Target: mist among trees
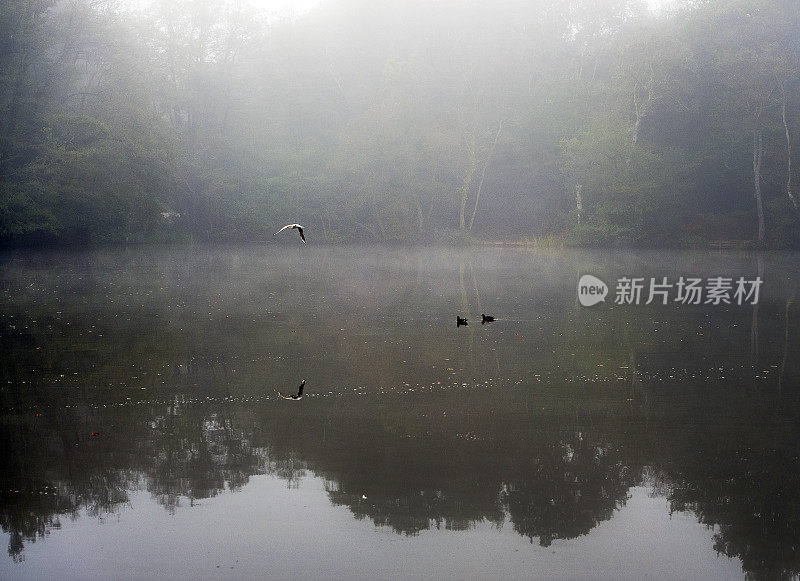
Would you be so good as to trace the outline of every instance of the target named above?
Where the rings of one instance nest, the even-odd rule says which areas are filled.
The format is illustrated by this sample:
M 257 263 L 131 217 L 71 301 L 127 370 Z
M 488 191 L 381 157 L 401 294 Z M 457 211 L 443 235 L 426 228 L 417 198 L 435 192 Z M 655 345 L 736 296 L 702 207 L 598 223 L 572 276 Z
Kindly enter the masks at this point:
M 0 0 L 0 244 L 266 240 L 286 222 L 301 222 L 310 240 L 403 242 L 530 241 L 541 244 L 675 246 L 706 245 L 710 240 L 800 248 L 798 137 L 800 133 L 800 5 L 794 0 L 688 0 L 671 12 L 653 14 L 637 0 L 436 0 L 326 0 L 303 15 L 269 19 L 242 0 L 152 0 L 146 3 L 105 0 Z

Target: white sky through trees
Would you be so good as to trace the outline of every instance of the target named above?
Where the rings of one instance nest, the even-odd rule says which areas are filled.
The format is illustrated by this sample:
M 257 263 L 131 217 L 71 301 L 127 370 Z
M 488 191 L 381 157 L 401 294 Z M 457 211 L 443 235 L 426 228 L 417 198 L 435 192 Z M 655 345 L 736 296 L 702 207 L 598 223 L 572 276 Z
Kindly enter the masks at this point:
M 300 15 L 308 12 L 316 6 L 323 3 L 328 0 L 238 0 L 244 3 L 248 4 L 267 17 L 290 17 Z M 658 12 L 663 9 L 667 9 L 675 4 L 679 0 L 644 0 L 651 11 Z M 150 4 L 153 0 L 123 0 L 122 4 L 129 7 L 141 9 Z M 377 3 L 381 0 L 375 0 Z
M 290 15 L 295 14 L 301 14 L 307 12 L 315 6 L 326 0 L 247 0 L 252 6 L 269 15 L 282 14 Z M 645 0 L 649 8 L 653 11 L 658 11 L 664 8 L 668 8 L 676 0 Z

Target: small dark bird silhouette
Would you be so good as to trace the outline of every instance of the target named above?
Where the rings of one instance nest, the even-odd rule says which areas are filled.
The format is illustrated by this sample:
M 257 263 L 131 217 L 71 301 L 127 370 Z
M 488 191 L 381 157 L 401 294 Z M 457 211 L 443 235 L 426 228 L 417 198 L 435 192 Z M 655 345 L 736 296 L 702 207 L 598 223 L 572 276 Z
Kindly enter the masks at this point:
M 483 324 L 493 322 L 495 321 L 495 317 L 489 315 L 481 314 L 482 319 L 481 323 Z
M 297 229 L 299 233 L 301 239 L 303 243 L 307 242 L 304 236 L 303 228 L 300 224 L 294 223 L 296 224 L 289 224 L 283 227 L 277 232 L 273 235 L 276 235 L 286 229 Z
M 457 327 L 463 326 L 467 326 L 468 324 L 467 320 L 466 318 L 462 318 L 458 316 L 457 317 Z
M 303 380 L 298 389 L 298 393 L 295 395 L 287 396 L 276 390 L 275 390 L 278 395 L 284 399 L 291 400 L 300 400 L 303 396 L 303 392 L 305 384 L 305 380 Z

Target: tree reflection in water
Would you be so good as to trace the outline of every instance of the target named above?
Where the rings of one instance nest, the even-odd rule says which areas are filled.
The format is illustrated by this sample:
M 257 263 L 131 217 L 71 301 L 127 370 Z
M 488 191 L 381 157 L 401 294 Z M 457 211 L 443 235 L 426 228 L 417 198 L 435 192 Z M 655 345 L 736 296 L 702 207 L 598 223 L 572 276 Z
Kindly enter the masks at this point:
M 3 424 L 5 483 L 2 492 L 2 528 L 11 535 L 9 554 L 22 559 L 24 544 L 59 528 L 62 517 L 75 518 L 81 511 L 103 518 L 126 504 L 129 491 L 144 487 L 168 510 L 247 485 L 250 475 L 271 474 L 296 487 L 307 472 L 324 478 L 331 503 L 347 506 L 354 516 L 409 536 L 431 528 L 465 530 L 480 522 L 510 524 L 516 532 L 546 547 L 554 540 L 583 536 L 625 504 L 631 487 L 650 481 L 654 492 L 666 495 L 673 510 L 694 512 L 702 523 L 715 527 L 715 548 L 722 553 L 742 559 L 744 569 L 759 578 L 800 572 L 796 542 L 799 531 L 795 508 L 800 501 L 798 450 L 784 447 L 785 442 L 797 440 L 796 428 L 783 421 L 783 433 L 755 435 L 752 422 L 734 417 L 696 433 L 681 429 L 681 412 L 666 412 L 664 397 L 652 399 L 648 405 L 632 406 L 627 397 L 609 401 L 587 413 L 576 398 L 569 415 L 552 411 L 565 402 L 544 394 L 527 401 L 497 403 L 505 388 L 486 393 L 463 395 L 457 406 L 452 399 L 420 394 L 410 407 L 396 401 L 372 402 L 351 395 L 332 402 L 309 398 L 308 406 L 287 408 L 271 401 L 252 406 L 222 402 L 121 405 L 99 414 L 70 408 L 40 415 L 6 415 Z M 747 394 L 750 414 L 767 414 L 779 421 L 785 412 L 770 411 L 760 394 Z M 708 405 L 707 413 L 720 413 L 719 406 Z M 685 391 L 680 398 L 684 403 L 693 396 Z

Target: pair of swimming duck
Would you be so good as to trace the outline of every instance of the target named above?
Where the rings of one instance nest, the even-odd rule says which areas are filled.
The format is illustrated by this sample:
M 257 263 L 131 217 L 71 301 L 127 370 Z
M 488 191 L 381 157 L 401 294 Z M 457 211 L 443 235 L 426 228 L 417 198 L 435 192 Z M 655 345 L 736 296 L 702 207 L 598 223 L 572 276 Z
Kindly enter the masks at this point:
M 481 314 L 481 319 L 482 317 L 481 324 L 491 323 L 495 321 L 495 317 L 489 315 Z M 457 316 L 457 327 L 464 326 L 468 325 L 467 319 Z

